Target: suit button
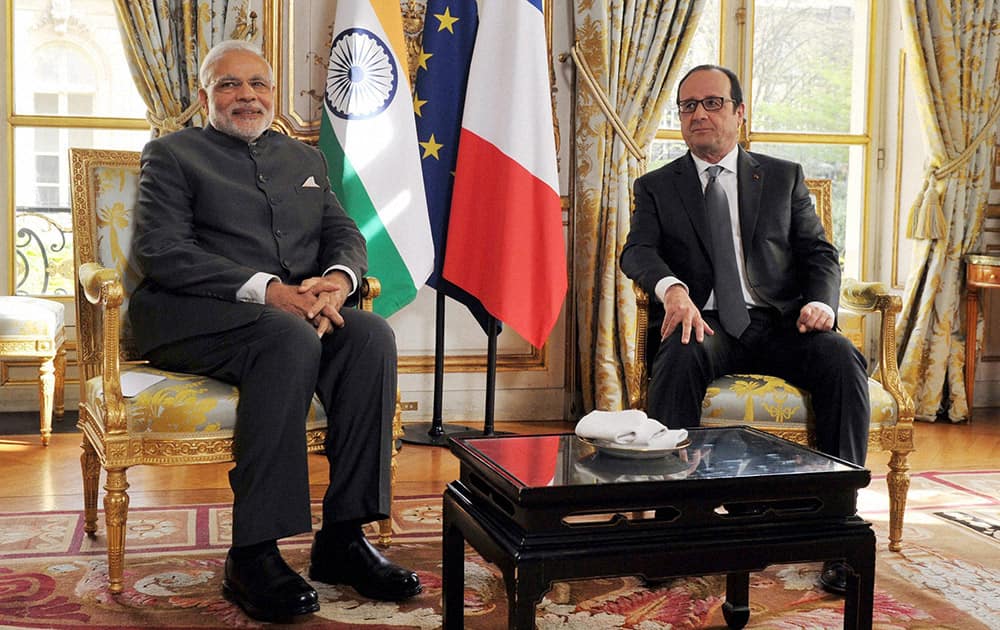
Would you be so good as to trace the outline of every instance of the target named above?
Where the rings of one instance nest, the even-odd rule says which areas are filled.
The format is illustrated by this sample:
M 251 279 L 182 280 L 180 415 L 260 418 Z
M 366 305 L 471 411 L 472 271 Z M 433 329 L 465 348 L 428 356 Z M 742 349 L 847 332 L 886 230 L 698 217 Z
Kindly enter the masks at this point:
M 287 269 L 290 269 L 290 264 L 288 260 L 287 259 L 283 259 L 282 262 L 282 266 Z
M 279 229 L 275 231 L 275 236 L 278 238 L 282 238 L 284 235 L 283 231 Z
M 266 179 L 263 173 L 259 173 L 261 174 L 258 174 L 258 180 L 261 182 L 265 182 L 266 180 Z

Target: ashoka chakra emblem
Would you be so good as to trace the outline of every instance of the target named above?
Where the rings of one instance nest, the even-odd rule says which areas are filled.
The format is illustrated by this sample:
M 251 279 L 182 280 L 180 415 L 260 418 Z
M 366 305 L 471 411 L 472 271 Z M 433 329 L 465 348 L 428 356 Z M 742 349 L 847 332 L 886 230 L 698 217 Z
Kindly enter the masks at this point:
M 327 105 L 333 114 L 343 119 L 360 119 L 373 117 L 385 110 L 392 101 L 398 87 L 398 74 L 395 61 L 388 47 L 373 33 L 365 29 L 351 28 L 340 33 L 332 43 L 325 95 Z

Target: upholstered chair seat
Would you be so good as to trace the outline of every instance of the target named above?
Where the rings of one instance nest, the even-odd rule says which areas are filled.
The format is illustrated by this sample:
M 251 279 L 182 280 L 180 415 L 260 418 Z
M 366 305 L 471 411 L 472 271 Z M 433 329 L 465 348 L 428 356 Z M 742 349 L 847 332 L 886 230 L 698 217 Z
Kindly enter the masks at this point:
M 728 374 L 717 379 L 710 384 L 703 402 L 702 426 L 728 426 L 735 423 L 744 424 L 779 435 L 783 433 L 805 433 L 811 438 L 813 434 L 811 428 L 815 419 L 809 393 L 778 377 L 759 374 Z M 893 426 L 898 415 L 897 405 L 894 399 L 876 379 L 868 377 L 871 404 L 870 433 L 879 433 L 884 426 Z
M 157 439 L 176 438 L 222 439 L 231 437 L 236 424 L 236 409 L 239 399 L 238 389 L 234 386 L 210 377 L 166 371 L 147 365 L 123 368 L 120 373 L 125 405 L 126 426 L 129 434 L 143 434 Z M 84 387 L 86 394 L 81 404 L 98 425 L 107 429 L 103 405 L 97 403 L 104 400 L 102 377 L 88 379 Z M 318 398 L 315 394 L 305 427 L 307 431 L 325 430 L 328 416 Z M 138 388 L 154 379 L 159 379 L 132 394 L 127 388 L 133 381 Z
M 53 415 L 60 418 L 64 415 L 64 385 L 66 358 L 65 339 L 65 309 L 62 303 L 52 300 L 19 296 L 1 296 L 0 301 L 0 359 L 25 359 L 39 362 L 39 406 L 41 443 L 47 446 L 51 436 Z

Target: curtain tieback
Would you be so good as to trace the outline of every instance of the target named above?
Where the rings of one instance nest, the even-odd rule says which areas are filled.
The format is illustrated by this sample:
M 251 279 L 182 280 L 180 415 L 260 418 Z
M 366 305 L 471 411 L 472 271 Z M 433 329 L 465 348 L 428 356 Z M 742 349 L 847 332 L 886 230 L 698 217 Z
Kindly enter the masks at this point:
M 943 192 L 938 185 L 967 163 L 987 139 L 991 138 L 1000 118 L 1000 101 L 998 101 L 985 124 L 963 151 L 946 162 L 937 166 L 932 164 L 927 168 L 923 186 L 912 207 L 907 230 L 907 237 L 917 239 L 934 239 L 943 238 L 947 231 L 947 223 L 941 204 L 940 196 Z
M 176 116 L 172 116 L 160 115 L 151 111 L 147 111 L 146 117 L 155 131 L 156 138 L 183 129 L 195 114 L 201 109 L 201 101 L 195 100 L 182 112 Z
M 587 61 L 579 52 L 575 43 L 570 50 L 571 56 L 587 86 L 596 100 L 598 105 L 616 132 L 622 139 L 629 152 L 640 164 L 640 171 L 645 172 L 646 155 L 634 137 L 628 132 L 624 123 L 613 109 L 605 93 L 599 85 Z

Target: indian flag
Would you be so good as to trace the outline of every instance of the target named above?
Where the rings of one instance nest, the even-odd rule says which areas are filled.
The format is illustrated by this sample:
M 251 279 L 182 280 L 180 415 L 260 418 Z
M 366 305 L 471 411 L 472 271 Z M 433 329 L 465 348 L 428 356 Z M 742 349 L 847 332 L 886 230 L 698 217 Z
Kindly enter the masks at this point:
M 434 267 L 434 250 L 423 184 L 412 99 L 409 83 L 400 4 L 398 0 L 341 0 L 337 4 L 328 69 L 319 144 L 328 161 L 331 186 L 347 212 L 355 220 L 368 242 L 369 274 L 379 279 L 383 291 L 373 304 L 376 312 L 387 317 L 412 301 Z

